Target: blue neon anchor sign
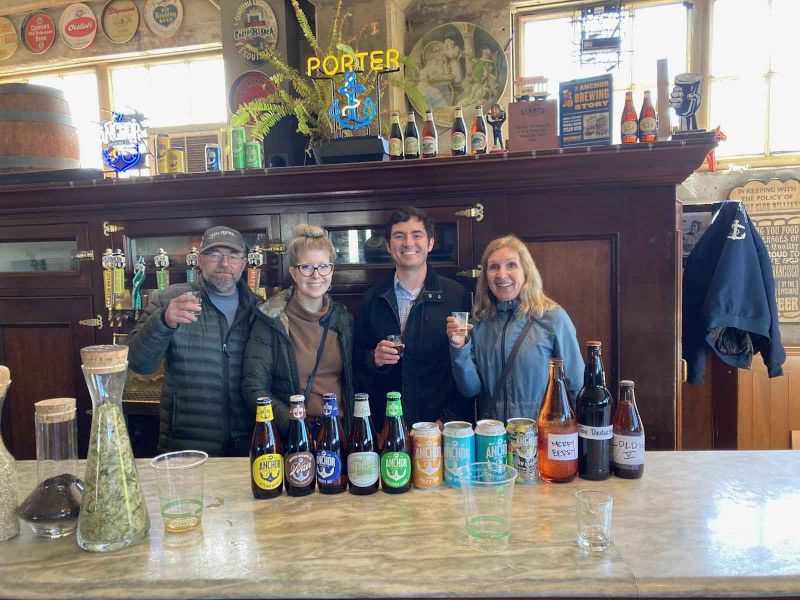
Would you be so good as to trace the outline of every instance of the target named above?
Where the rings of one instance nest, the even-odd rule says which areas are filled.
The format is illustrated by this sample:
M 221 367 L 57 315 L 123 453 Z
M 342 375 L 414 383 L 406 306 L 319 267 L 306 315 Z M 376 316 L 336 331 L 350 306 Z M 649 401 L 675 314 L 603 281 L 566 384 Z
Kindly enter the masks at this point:
M 364 99 L 364 106 L 359 117 L 359 109 L 362 101 L 355 97 L 366 90 L 364 85 L 356 82 L 356 73 L 349 69 L 345 74 L 345 84 L 338 89 L 339 94 L 346 97 L 348 103 L 340 108 L 339 99 L 334 99 L 329 111 L 329 116 L 345 129 L 354 130 L 368 126 L 373 120 L 377 112 L 373 101 L 369 96 Z

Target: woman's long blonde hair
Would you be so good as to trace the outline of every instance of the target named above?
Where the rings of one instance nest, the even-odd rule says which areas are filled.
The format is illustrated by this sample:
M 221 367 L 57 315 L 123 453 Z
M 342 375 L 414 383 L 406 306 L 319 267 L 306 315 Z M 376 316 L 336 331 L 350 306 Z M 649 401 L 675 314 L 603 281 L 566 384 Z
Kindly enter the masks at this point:
M 525 280 L 520 291 L 519 298 L 521 303 L 517 313 L 539 319 L 544 313 L 557 307 L 557 303 L 544 294 L 542 279 L 538 269 L 526 245 L 516 235 L 507 235 L 491 241 L 487 246 L 482 256 L 481 263 L 482 268 L 477 283 L 475 301 L 473 307 L 473 317 L 477 322 L 493 317 L 496 313 L 495 303 L 496 299 L 489 289 L 488 282 L 488 260 L 491 255 L 502 248 L 507 248 L 518 253 Z

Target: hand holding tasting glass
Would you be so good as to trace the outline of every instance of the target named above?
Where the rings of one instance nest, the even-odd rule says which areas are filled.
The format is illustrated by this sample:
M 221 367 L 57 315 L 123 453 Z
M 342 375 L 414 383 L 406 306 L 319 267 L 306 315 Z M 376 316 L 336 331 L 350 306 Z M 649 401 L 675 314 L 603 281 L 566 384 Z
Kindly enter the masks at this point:
M 404 349 L 404 343 L 400 334 L 389 334 L 385 339 L 380 341 L 376 347 L 374 353 L 374 359 L 376 366 L 381 367 L 385 365 L 396 365 L 402 357 Z
M 181 324 L 190 324 L 196 322 L 202 310 L 200 292 L 189 291 L 169 301 L 164 313 L 164 320 L 169 327 L 174 328 Z
M 468 334 L 472 330 L 473 325 L 469 323 L 469 312 L 453 312 L 451 316 L 447 317 L 447 328 L 446 333 L 451 343 L 455 346 L 462 347 L 465 345 Z
M 577 542 L 580 547 L 592 551 L 604 551 L 609 547 L 610 543 L 612 510 L 613 506 L 613 498 L 607 493 L 591 490 L 581 490 L 575 493 L 576 507 Z

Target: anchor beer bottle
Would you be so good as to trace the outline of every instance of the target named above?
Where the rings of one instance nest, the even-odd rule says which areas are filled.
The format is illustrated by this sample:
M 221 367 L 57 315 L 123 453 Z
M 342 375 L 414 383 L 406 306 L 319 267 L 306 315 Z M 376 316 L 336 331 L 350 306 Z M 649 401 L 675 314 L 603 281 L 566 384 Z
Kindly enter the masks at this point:
M 634 382 L 629 380 L 621 380 L 620 385 L 619 398 L 613 423 L 612 458 L 612 468 L 615 476 L 630 479 L 641 478 L 644 471 L 645 433 L 636 404 L 634 392 Z
M 288 496 L 304 496 L 314 492 L 316 475 L 313 442 L 308 433 L 305 421 L 306 413 L 304 395 L 291 395 L 290 402 L 288 440 L 286 445 L 285 460 L 285 485 Z
M 576 408 L 579 431 L 578 443 L 579 473 L 580 478 L 592 480 L 604 480 L 611 476 L 610 463 L 612 428 L 612 397 L 605 385 L 605 378 L 601 355 L 601 341 L 587 341 L 587 359 L 584 375 L 584 384 L 576 399 Z
M 578 426 L 568 398 L 562 360 L 554 358 L 550 360 L 549 381 L 538 417 L 538 447 L 540 475 L 543 480 L 555 483 L 564 483 L 572 481 L 576 476 L 578 468 Z
M 415 119 L 415 115 L 413 110 L 409 113 L 404 135 L 404 159 L 415 159 L 420 157 L 419 140 L 419 134 Z
M 657 142 L 657 116 L 651 100 L 650 90 L 644 91 L 644 98 L 638 121 L 638 134 L 640 142 Z
M 470 145 L 472 154 L 486 154 L 488 142 L 487 139 L 487 125 L 483 114 L 483 110 L 482 106 L 477 106 L 475 110 L 475 116 L 471 128 Z
M 400 118 L 398 112 L 395 111 L 391 113 L 391 128 L 389 138 L 389 150 L 390 160 L 402 160 L 404 157 L 404 139 L 400 124 Z
M 283 487 L 283 446 L 279 437 L 275 435 L 273 428 L 273 412 L 270 398 L 266 397 L 257 398 L 256 423 L 251 443 L 250 459 L 251 471 L 251 486 L 254 497 L 258 499 L 267 499 L 276 497 L 281 495 Z
M 343 492 L 347 489 L 346 455 L 348 444 L 338 416 L 337 394 L 323 394 L 323 422 L 316 441 L 316 469 L 317 483 L 320 493 L 327 494 L 335 494 Z
M 369 399 L 368 394 L 356 393 L 355 398 L 354 415 L 351 430 L 349 444 L 349 453 L 347 459 L 347 468 L 350 492 L 357 495 L 368 495 L 376 492 L 379 486 L 380 470 L 380 460 L 377 450 L 377 442 L 370 414 Z
M 636 143 L 638 138 L 638 120 L 632 98 L 632 92 L 626 92 L 625 102 L 621 119 L 621 144 Z
M 438 152 L 438 136 L 431 109 L 429 107 L 426 112 L 426 117 L 423 124 L 422 135 L 422 154 L 423 158 L 433 158 L 437 156 Z
M 411 485 L 411 450 L 410 439 L 403 418 L 401 396 L 400 392 L 389 392 L 387 396 L 386 415 L 379 442 L 381 457 L 380 463 L 382 488 L 385 493 L 397 494 L 407 492 Z
M 467 134 L 465 122 L 463 116 L 463 112 L 461 107 L 456 107 L 455 112 L 455 117 L 451 131 L 451 155 L 467 155 Z

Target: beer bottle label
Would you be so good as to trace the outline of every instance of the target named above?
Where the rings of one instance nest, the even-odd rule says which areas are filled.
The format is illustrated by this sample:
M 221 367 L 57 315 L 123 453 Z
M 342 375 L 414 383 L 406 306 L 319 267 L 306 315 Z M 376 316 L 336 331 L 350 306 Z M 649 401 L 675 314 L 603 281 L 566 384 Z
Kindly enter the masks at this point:
M 374 452 L 354 452 L 349 455 L 347 459 L 347 470 L 349 479 L 352 484 L 357 487 L 368 487 L 374 484 L 378 480 L 380 473 L 380 460 L 378 454 Z
M 283 478 L 283 457 L 279 454 L 265 454 L 254 458 L 252 469 L 252 474 L 253 480 L 259 488 L 266 490 L 271 490 L 280 486 Z
M 339 411 L 337 402 L 334 400 L 324 400 L 322 408 L 322 412 L 324 417 L 338 417 Z
M 436 138 L 429 136 L 424 136 L 422 140 L 422 150 L 423 154 L 433 154 L 437 152 L 437 142 Z
M 614 435 L 612 443 L 612 461 L 614 465 L 620 468 L 630 468 L 637 467 L 644 464 L 645 440 L 644 436 L 634 436 Z
M 296 487 L 302 487 L 307 486 L 315 475 L 314 470 L 315 461 L 313 455 L 309 452 L 298 452 L 288 456 L 286 460 L 286 474 L 287 482 Z
M 317 450 L 316 459 L 316 471 L 317 479 L 320 484 L 328 485 L 338 483 L 341 476 L 342 468 L 341 454 L 337 451 L 325 450 Z
M 403 415 L 402 405 L 400 400 L 388 400 L 386 407 L 386 417 L 399 417 Z
M 273 412 L 271 404 L 266 405 L 257 406 L 256 415 L 256 422 L 268 422 L 273 420 Z
M 640 133 L 655 133 L 657 129 L 657 123 L 655 117 L 644 117 L 640 122 Z
M 547 438 L 548 457 L 550 460 L 563 461 L 578 460 L 578 455 L 577 451 L 578 445 L 578 432 L 567 434 L 556 434 L 552 433 L 546 434 Z
M 419 142 L 418 138 L 412 137 L 406 137 L 404 140 L 404 146 L 405 154 L 409 154 L 411 155 L 419 153 Z
M 461 132 L 453 132 L 451 136 L 451 147 L 453 151 L 464 151 L 466 147 L 466 135 Z
M 305 404 L 298 402 L 292 402 L 290 409 L 290 419 L 295 420 L 300 420 L 306 418 L 306 413 Z
M 404 487 L 409 482 L 411 475 L 411 459 L 408 453 L 402 452 L 386 452 L 381 457 L 381 476 L 385 485 L 396 488 Z
M 365 418 L 371 415 L 370 407 L 368 401 L 356 401 L 354 406 L 354 410 L 353 417 L 361 417 Z
M 621 124 L 621 132 L 623 136 L 629 136 L 636 135 L 637 131 L 637 123 L 634 119 L 629 121 L 626 121 Z
M 613 438 L 613 426 L 611 425 L 606 427 L 600 426 L 592 426 L 580 424 L 578 426 L 579 429 L 578 434 L 581 438 L 597 440 L 607 440 Z
M 487 143 L 487 137 L 485 133 L 481 132 L 474 132 L 471 136 L 471 148 L 476 151 L 485 150 Z
M 399 138 L 390 138 L 389 143 L 389 154 L 392 156 L 399 156 L 403 154 L 403 140 Z
M 418 487 L 432 487 L 441 485 L 443 476 L 443 463 L 441 439 L 438 437 L 425 437 L 418 435 L 414 439 L 413 460 L 413 477 L 414 485 Z

